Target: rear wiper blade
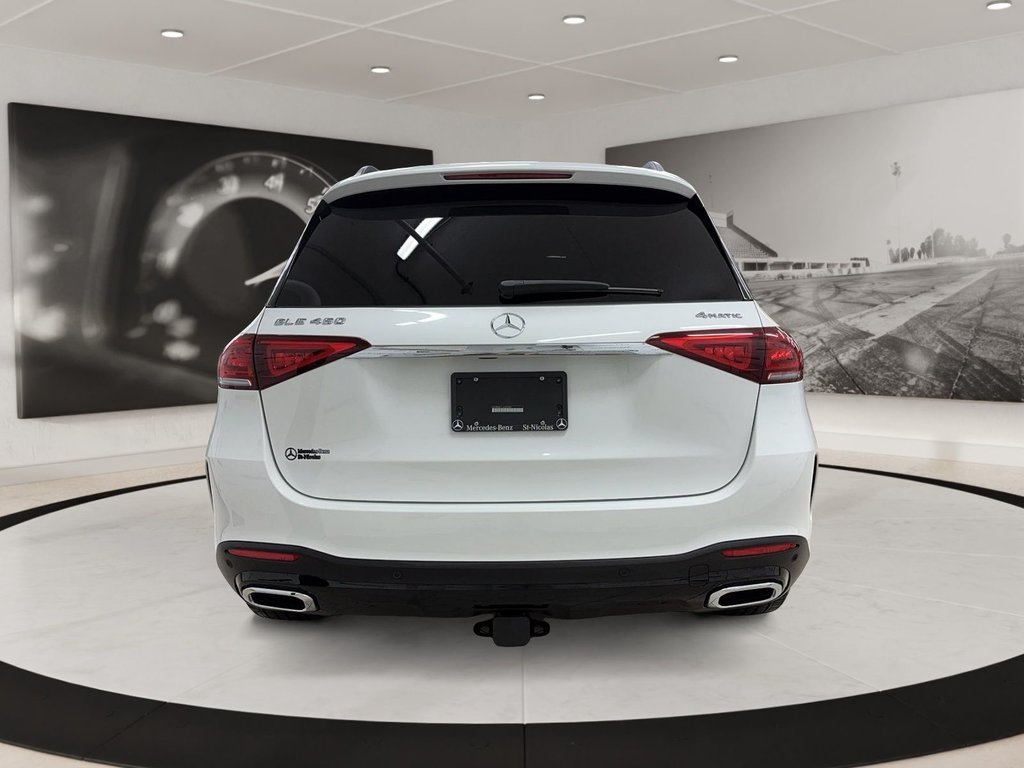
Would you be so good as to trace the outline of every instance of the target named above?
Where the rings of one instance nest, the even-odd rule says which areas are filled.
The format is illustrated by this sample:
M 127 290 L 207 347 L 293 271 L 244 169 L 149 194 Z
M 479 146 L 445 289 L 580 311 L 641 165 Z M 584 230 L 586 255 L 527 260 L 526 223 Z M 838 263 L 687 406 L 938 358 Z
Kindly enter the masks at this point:
M 499 283 L 499 297 L 502 302 L 515 303 L 556 299 L 579 299 L 599 297 L 615 294 L 661 296 L 664 290 L 658 288 L 645 288 L 612 286 L 605 282 L 577 280 L 504 280 Z
M 462 276 L 432 244 L 411 225 L 406 221 L 399 218 L 394 221 L 421 247 L 459 284 L 462 294 L 473 294 L 473 283 L 465 280 Z

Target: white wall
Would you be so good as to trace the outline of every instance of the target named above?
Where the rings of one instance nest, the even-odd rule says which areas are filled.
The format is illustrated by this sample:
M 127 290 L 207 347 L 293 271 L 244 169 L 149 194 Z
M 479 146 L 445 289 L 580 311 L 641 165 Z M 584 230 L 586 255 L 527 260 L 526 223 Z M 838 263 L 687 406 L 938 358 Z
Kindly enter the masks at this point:
M 906 457 L 975 462 L 1024 467 L 1024 404 L 848 395 L 808 394 L 808 404 L 820 448 L 825 449 L 896 455 Z
M 209 77 L 173 71 L 0 46 L 0 106 L 13 101 L 304 134 L 431 148 L 438 162 L 506 158 L 518 154 L 518 130 L 500 121 L 413 107 L 385 104 L 222 77 Z M 13 317 L 7 119 L 0 120 L 0 428 L 0 483 L 20 475 L 3 469 L 40 463 L 73 462 L 110 456 L 128 457 L 115 465 L 136 466 L 147 463 L 138 456 L 150 451 L 175 451 L 166 457 L 176 460 L 198 456 L 209 434 L 213 406 L 198 406 L 24 420 L 16 419 L 15 327 Z M 78 464 L 97 472 L 96 463 Z
M 1024 88 L 1024 36 L 1014 36 L 865 61 L 584 112 L 523 126 L 521 146 L 525 158 L 603 162 L 606 147 L 880 108 L 889 106 L 1015 88 Z M 896 455 L 1014 465 L 1024 464 L 1024 404 L 813 394 L 807 397 L 821 448 L 884 453 Z

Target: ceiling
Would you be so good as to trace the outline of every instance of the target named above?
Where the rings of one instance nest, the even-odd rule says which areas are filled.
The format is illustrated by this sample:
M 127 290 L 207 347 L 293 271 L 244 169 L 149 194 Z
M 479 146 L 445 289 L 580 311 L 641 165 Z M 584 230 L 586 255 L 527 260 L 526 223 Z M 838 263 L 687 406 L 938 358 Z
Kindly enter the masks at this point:
M 523 120 L 882 56 L 894 56 L 926 48 L 1024 32 L 1024 0 L 1006 11 L 986 11 L 985 0 L 569 0 L 47 0 L 0 0 L 0 45 L 28 47 L 318 90 L 372 99 Z M 571 27 L 560 20 L 568 14 L 585 14 L 587 23 Z M 183 39 L 165 39 L 158 33 L 167 27 L 185 31 Z M 740 56 L 737 63 L 718 63 L 723 53 Z M 390 74 L 371 74 L 374 65 L 391 66 Z M 528 101 L 529 93 L 545 93 L 543 101 Z

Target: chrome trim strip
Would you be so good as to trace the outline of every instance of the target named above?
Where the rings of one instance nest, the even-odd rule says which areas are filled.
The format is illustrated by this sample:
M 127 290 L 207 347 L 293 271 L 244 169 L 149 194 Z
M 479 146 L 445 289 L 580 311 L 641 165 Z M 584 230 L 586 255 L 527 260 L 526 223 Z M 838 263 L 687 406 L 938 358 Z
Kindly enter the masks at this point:
M 739 608 L 771 602 L 780 596 L 783 590 L 782 585 L 776 582 L 763 582 L 765 583 L 749 584 L 722 588 L 711 593 L 707 601 L 707 607 L 712 608 L 726 609 Z M 765 599 L 724 606 L 720 604 L 720 599 L 726 595 L 749 591 L 758 590 L 768 588 L 773 591 L 771 596 Z
M 473 345 L 372 346 L 350 357 L 354 358 L 413 357 L 489 357 L 528 356 L 631 355 L 666 355 L 671 353 L 643 342 L 610 342 L 606 343 L 576 344 L 495 344 Z
M 311 596 L 304 593 L 284 590 L 256 587 L 247 587 L 242 590 L 241 595 L 246 602 L 254 606 L 265 609 L 299 613 L 312 612 L 318 609 L 315 601 Z M 300 609 L 285 608 L 281 607 L 263 605 L 251 599 L 253 594 L 260 594 L 281 595 L 291 597 L 298 599 L 302 602 L 304 607 Z

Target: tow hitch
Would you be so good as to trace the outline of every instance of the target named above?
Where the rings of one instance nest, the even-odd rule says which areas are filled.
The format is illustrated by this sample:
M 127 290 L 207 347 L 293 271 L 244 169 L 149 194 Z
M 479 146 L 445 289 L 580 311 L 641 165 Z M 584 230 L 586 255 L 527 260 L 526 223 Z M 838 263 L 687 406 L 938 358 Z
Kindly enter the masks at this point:
M 490 619 L 479 622 L 474 626 L 474 633 L 479 636 L 492 639 L 495 645 L 503 647 L 512 647 L 525 646 L 532 638 L 546 636 L 550 631 L 550 625 L 543 619 L 532 617 L 524 613 L 499 613 Z

